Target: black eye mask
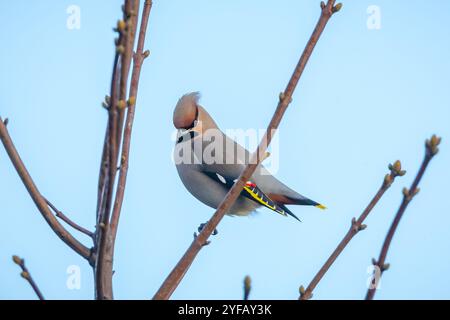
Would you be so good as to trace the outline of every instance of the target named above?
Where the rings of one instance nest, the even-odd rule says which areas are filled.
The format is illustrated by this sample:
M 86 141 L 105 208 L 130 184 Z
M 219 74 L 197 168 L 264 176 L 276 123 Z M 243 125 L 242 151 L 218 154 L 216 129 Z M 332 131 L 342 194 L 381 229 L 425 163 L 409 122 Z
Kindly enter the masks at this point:
M 186 133 L 179 137 L 177 141 L 177 144 L 183 141 L 188 141 L 198 135 L 198 133 L 194 131 L 190 131 Z

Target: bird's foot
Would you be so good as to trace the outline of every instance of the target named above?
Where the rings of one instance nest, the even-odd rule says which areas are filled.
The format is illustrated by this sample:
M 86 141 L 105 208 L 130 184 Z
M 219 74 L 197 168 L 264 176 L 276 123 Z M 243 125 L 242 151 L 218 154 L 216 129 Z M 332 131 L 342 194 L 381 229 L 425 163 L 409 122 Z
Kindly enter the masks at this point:
M 210 242 L 211 241 L 207 240 L 202 244 L 202 246 L 206 246 L 210 244 Z M 196 233 L 195 231 L 193 235 L 193 236 L 195 240 L 198 236 L 197 231 Z
M 199 233 L 202 232 L 202 231 L 207 223 L 201 223 L 198 228 L 198 231 Z M 218 230 L 217 229 L 213 229 L 215 230 L 212 233 L 212 235 L 216 235 L 218 234 Z
M 207 223 L 203 223 L 199 225 L 198 229 L 197 229 L 200 234 L 204 228 L 206 224 Z M 214 229 L 213 233 L 212 231 L 212 235 L 217 235 L 218 233 L 217 229 Z M 210 241 L 208 240 L 202 245 L 205 246 L 210 244 Z M 197 232 L 194 232 L 194 238 L 197 238 L 198 235 Z

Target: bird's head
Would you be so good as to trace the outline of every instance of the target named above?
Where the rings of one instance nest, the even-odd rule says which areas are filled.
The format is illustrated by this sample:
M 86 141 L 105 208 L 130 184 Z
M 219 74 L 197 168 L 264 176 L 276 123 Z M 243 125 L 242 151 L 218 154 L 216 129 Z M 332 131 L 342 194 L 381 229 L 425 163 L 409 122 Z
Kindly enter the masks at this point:
M 204 108 L 198 104 L 200 96 L 199 92 L 193 92 L 182 96 L 179 100 L 175 108 L 173 116 L 173 123 L 176 129 L 178 129 L 177 142 L 201 137 L 206 130 L 211 129 L 217 129 L 217 125 L 212 118 Z

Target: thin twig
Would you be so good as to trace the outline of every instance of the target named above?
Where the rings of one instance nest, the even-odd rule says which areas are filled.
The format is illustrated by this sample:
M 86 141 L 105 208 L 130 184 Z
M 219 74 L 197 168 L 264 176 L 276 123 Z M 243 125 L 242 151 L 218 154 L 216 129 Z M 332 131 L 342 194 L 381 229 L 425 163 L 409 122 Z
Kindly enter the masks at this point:
M 111 160 L 111 155 L 115 153 L 111 149 L 111 137 L 114 131 L 111 124 L 114 122 L 113 115 L 113 110 L 117 108 L 117 94 L 116 94 L 119 78 L 118 74 L 119 72 L 119 62 L 120 54 L 118 49 L 121 39 L 121 35 L 117 40 L 115 58 L 114 56 L 113 70 L 111 82 L 110 96 L 107 97 L 108 119 L 104 141 L 99 175 L 97 203 L 97 226 L 101 223 L 105 224 L 112 197 L 113 191 L 113 183 L 111 180 L 112 172 L 112 168 L 114 165 Z M 96 234 L 98 242 L 102 232 L 101 229 L 97 228 Z
M 121 74 L 119 90 L 119 97 L 120 105 L 118 117 L 117 147 L 119 151 L 122 138 L 124 120 L 125 116 L 128 82 L 129 74 L 132 58 L 135 38 L 137 27 L 137 13 L 139 10 L 139 1 L 134 0 L 132 1 L 126 1 L 123 10 L 125 24 L 124 41 L 124 53 L 121 60 Z
M 29 271 L 25 265 L 25 261 L 19 257 L 15 255 L 12 258 L 15 264 L 16 263 L 22 269 L 21 276 L 29 283 L 36 294 L 40 300 L 45 300 L 45 299 L 37 285 L 33 279 Z
M 438 147 L 441 141 L 441 138 L 434 135 L 429 140 L 427 139 L 425 143 L 425 155 L 423 161 L 417 174 L 409 189 L 405 188 L 403 190 L 403 199 L 401 204 L 390 227 L 382 247 L 378 260 L 372 259 L 373 266 L 378 269 L 376 276 L 372 279 L 371 286 L 368 290 L 366 296 L 366 300 L 373 300 L 379 281 L 384 271 L 385 271 L 389 268 L 389 264 L 385 263 L 387 254 L 392 240 L 401 219 L 407 207 L 416 194 L 417 195 L 419 191 L 418 185 L 424 174 L 430 161 L 439 151 Z
M 76 252 L 86 259 L 90 260 L 91 253 L 90 249 L 85 246 L 80 242 L 69 232 L 65 229 L 52 213 L 47 204 L 44 198 L 39 191 L 26 168 L 15 147 L 7 129 L 0 116 L 0 138 L 9 157 L 22 181 L 38 209 L 51 228 L 63 242 L 64 242 Z
M 249 300 L 249 296 L 251 291 L 251 280 L 250 276 L 247 275 L 244 279 L 244 285 L 243 287 L 244 291 L 243 300 Z
M 235 183 L 217 209 L 212 217 L 204 227 L 200 234 L 194 238 L 193 242 L 168 276 L 152 299 L 164 300 L 169 299 L 172 294 L 179 284 L 197 255 L 207 242 L 209 237 L 241 193 L 245 182 L 249 179 L 256 169 L 258 165 L 264 157 L 267 147 L 270 143 L 273 135 L 278 127 L 284 114 L 292 99 L 292 95 L 296 87 L 309 58 L 318 40 L 331 16 L 341 8 L 341 4 L 334 6 L 335 0 L 328 0 L 327 4 L 321 3 L 321 14 L 318 22 L 304 50 L 284 92 L 279 95 L 279 102 L 262 140 L 248 165 L 244 169 Z
M 300 286 L 300 300 L 307 300 L 312 298 L 313 291 L 331 266 L 356 234 L 360 231 L 365 229 L 367 227 L 363 223 L 372 210 L 384 194 L 391 186 L 397 176 L 402 176 L 407 172 L 401 169 L 401 163 L 397 160 L 393 165 L 389 164 L 390 173 L 386 175 L 381 186 L 373 198 L 358 219 L 352 218 L 350 229 L 327 260 L 315 276 L 306 289 L 302 286 Z
M 49 200 L 44 197 L 45 200 L 48 206 L 55 212 L 56 216 L 65 222 L 73 228 L 83 233 L 92 238 L 94 238 L 94 233 L 82 227 L 74 222 L 69 218 L 62 212 L 55 207 Z

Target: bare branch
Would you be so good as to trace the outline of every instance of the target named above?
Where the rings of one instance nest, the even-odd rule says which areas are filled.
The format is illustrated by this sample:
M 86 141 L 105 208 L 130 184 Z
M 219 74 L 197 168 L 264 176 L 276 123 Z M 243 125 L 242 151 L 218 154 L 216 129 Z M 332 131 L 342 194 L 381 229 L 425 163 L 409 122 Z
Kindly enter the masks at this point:
M 197 237 L 194 240 L 183 256 L 165 280 L 152 299 L 164 300 L 169 299 L 172 294 L 179 284 L 197 255 L 205 244 L 207 243 L 208 239 L 240 194 L 246 181 L 250 178 L 265 155 L 266 148 L 270 144 L 272 137 L 279 125 L 284 114 L 292 99 L 292 95 L 315 46 L 327 23 L 333 14 L 340 9 L 341 5 L 334 7 L 335 0 L 328 0 L 326 6 L 322 1 L 320 18 L 304 50 L 284 92 L 280 93 L 279 102 L 275 112 L 270 122 L 263 138 L 252 158 L 224 199 L 218 207 L 214 214 Z
M 62 212 L 55 207 L 49 200 L 44 197 L 45 200 L 48 206 L 55 212 L 56 216 L 65 222 L 73 228 L 83 233 L 92 238 L 94 238 L 94 233 L 82 227 L 74 222 L 69 218 Z
M 132 129 L 134 120 L 136 100 L 137 96 L 140 74 L 143 62 L 146 57 L 148 57 L 148 51 L 144 51 L 144 46 L 147 27 L 152 4 L 152 0 L 146 0 L 144 6 L 137 45 L 137 49 L 133 57 L 133 67 L 130 86 L 127 114 L 125 122 L 124 137 L 122 148 L 121 162 L 119 172 L 119 177 L 117 190 L 111 221 L 111 228 L 113 239 L 115 239 L 117 231 L 120 214 L 124 197 L 125 187 L 127 178 L 131 140 Z
M 136 13 L 139 9 L 139 1 L 135 0 L 126 0 L 124 8 L 126 17 L 126 30 L 123 31 L 125 41 L 121 59 L 122 70 L 121 74 L 119 95 L 125 99 L 127 80 L 122 77 L 128 77 L 128 73 L 130 65 L 131 57 L 133 54 L 133 65 L 128 102 L 123 99 L 119 99 L 119 109 L 125 112 L 126 107 L 126 117 L 123 135 L 122 151 L 120 159 L 119 177 L 117 187 L 115 199 L 110 222 L 109 217 L 110 206 L 109 203 L 114 187 L 114 176 L 117 170 L 117 158 L 111 161 L 109 182 L 107 188 L 108 195 L 106 200 L 105 215 L 102 226 L 98 231 L 100 235 L 98 242 L 98 254 L 96 268 L 96 294 L 98 299 L 112 299 L 112 283 L 114 247 L 120 213 L 123 201 L 128 169 L 128 161 L 131 141 L 131 137 L 140 73 L 143 61 L 148 55 L 143 49 L 149 17 L 152 5 L 152 1 L 146 0 L 143 9 L 136 52 L 132 54 L 132 47 L 137 27 L 137 18 Z M 117 152 L 119 150 L 118 146 L 117 131 L 110 131 L 109 135 L 117 135 L 110 139 L 110 144 L 115 143 Z M 122 121 L 119 115 L 118 123 L 113 124 L 117 130 L 121 131 Z M 110 157 L 114 157 L 114 152 L 110 152 Z M 112 176 L 112 168 L 114 172 Z
M 419 191 L 418 185 L 424 174 L 430 161 L 439 151 L 438 147 L 441 141 L 441 138 L 433 135 L 430 140 L 426 140 L 425 145 L 425 156 L 418 172 L 414 180 L 409 189 L 405 188 L 403 190 L 403 200 L 396 214 L 385 239 L 379 256 L 378 260 L 373 259 L 373 265 L 378 268 L 380 272 L 378 279 L 373 278 L 374 283 L 371 283 L 372 287 L 368 289 L 366 296 L 366 300 L 373 300 L 379 280 L 383 272 L 389 268 L 389 264 L 385 263 L 387 254 L 392 240 L 401 219 L 407 207 L 416 194 L 417 195 Z
M 119 145 L 117 140 L 121 133 L 118 127 L 118 110 L 123 108 L 123 102 L 119 100 L 119 95 L 121 80 L 121 60 L 132 53 L 125 53 L 125 43 L 128 36 L 127 27 L 127 19 L 124 12 L 130 7 L 131 0 L 124 0 L 123 8 L 124 14 L 124 20 L 118 20 L 116 30 L 120 35 L 115 41 L 116 47 L 110 89 L 110 96 L 106 97 L 105 101 L 108 108 L 108 121 L 105 136 L 100 169 L 98 188 L 97 209 L 97 226 L 95 234 L 95 250 L 96 258 L 94 270 L 96 286 L 95 290 L 97 299 L 112 299 L 112 260 L 108 262 L 111 268 L 103 268 L 106 262 L 105 251 L 112 249 L 109 232 L 109 222 L 114 190 Z M 128 52 L 133 49 L 127 47 Z
M 76 252 L 86 259 L 90 260 L 91 253 L 90 249 L 85 246 L 69 233 L 60 223 L 52 213 L 47 204 L 31 177 L 16 149 L 14 145 L 7 129 L 0 116 L 0 138 L 9 157 L 31 197 L 42 215 L 49 225 L 59 238 Z
M 116 171 L 118 152 L 120 145 L 119 140 L 122 133 L 118 126 L 120 122 L 118 114 L 123 114 L 124 110 L 123 100 L 120 100 L 123 92 L 123 83 L 126 83 L 127 79 L 122 80 L 122 76 L 127 76 L 129 65 L 127 62 L 132 53 L 132 48 L 129 47 L 129 36 L 128 27 L 129 21 L 127 12 L 131 11 L 131 0 L 125 0 L 123 7 L 123 20 L 119 20 L 115 29 L 119 35 L 115 40 L 115 53 L 113 65 L 113 69 L 110 87 L 110 95 L 105 97 L 105 101 L 103 105 L 108 111 L 108 121 L 105 136 L 99 177 L 97 207 L 97 223 L 106 223 L 109 217 L 114 188 L 114 180 L 116 175 Z
M 16 263 L 22 269 L 21 276 L 29 283 L 36 294 L 40 300 L 45 300 L 44 297 L 41 292 L 37 285 L 33 279 L 29 271 L 25 265 L 25 261 L 19 257 L 15 255 L 12 258 L 15 264 Z
M 312 292 L 337 258 L 342 252 L 356 234 L 360 231 L 365 229 L 366 225 L 363 223 L 372 210 L 387 190 L 392 184 L 397 176 L 403 176 L 407 171 L 402 170 L 400 161 L 397 160 L 393 165 L 389 164 L 390 174 L 386 174 L 386 175 L 381 186 L 373 198 L 358 219 L 352 218 L 350 229 L 318 272 L 305 290 L 303 286 L 300 286 L 300 300 L 306 300 L 312 298 Z

